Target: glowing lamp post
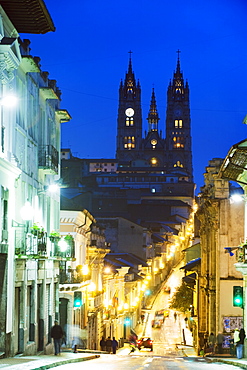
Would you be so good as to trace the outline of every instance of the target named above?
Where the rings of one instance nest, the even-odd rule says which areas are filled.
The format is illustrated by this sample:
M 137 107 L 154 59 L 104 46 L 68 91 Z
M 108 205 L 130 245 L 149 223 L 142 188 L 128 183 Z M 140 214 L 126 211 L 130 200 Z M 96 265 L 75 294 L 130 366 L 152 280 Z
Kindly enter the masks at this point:
M 8 95 L 7 95 L 0 100 L 0 105 L 4 106 L 5 107 L 11 108 L 16 106 L 18 101 L 18 99 L 14 94 L 10 94 Z
M 59 248 L 60 246 L 60 250 L 62 253 L 66 252 L 66 251 L 68 247 L 68 246 L 67 242 L 63 239 L 61 239 L 58 243 Z
M 20 211 L 21 217 L 25 222 L 27 230 L 25 231 L 28 232 L 29 225 L 29 221 L 32 220 L 34 212 L 33 208 L 30 202 L 28 201 L 26 201 L 24 206 L 22 207 Z
M 21 217 L 24 221 L 30 221 L 33 217 L 33 209 L 30 202 L 28 201 L 26 201 L 25 205 L 22 207 L 20 211 Z

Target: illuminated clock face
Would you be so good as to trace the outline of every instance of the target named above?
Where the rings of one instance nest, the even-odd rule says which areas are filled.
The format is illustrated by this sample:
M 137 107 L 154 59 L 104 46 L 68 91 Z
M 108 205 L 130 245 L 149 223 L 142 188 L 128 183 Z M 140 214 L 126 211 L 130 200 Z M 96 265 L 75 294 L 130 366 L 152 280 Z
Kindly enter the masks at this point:
M 126 116 L 128 117 L 132 117 L 134 114 L 134 109 L 132 108 L 127 108 L 125 111 Z
M 154 147 L 157 143 L 157 140 L 156 139 L 152 139 L 151 142 L 151 143 Z

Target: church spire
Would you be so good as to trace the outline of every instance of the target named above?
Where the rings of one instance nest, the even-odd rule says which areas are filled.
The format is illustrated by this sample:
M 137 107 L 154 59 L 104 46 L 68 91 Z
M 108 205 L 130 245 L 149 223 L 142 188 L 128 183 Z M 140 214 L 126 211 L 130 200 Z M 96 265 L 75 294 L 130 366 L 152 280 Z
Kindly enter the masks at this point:
M 129 51 L 130 57 L 129 56 L 129 61 L 128 74 L 133 74 L 132 69 L 132 58 L 131 57 L 132 51 Z
M 137 85 L 136 84 L 135 76 L 132 67 L 132 59 L 131 57 L 132 51 L 129 52 L 130 56 L 129 59 L 128 70 L 125 77 L 124 84 L 125 85 L 119 87 L 123 87 L 123 92 L 127 99 L 127 100 L 131 101 L 132 100 L 136 97 L 137 90 L 135 88 L 140 89 L 140 86 L 139 81 Z
M 177 52 L 178 54 L 177 66 L 176 71 L 176 75 L 181 75 L 180 64 L 180 55 L 179 55 L 181 52 L 178 48 Z
M 154 89 L 153 87 L 151 99 L 149 112 L 148 117 L 148 131 L 158 131 L 158 124 L 159 118 L 157 108 L 156 100 L 155 95 Z
M 185 94 L 184 84 L 183 73 L 181 72 L 180 61 L 180 55 L 181 51 L 179 50 L 177 51 L 178 55 L 176 70 L 174 73 L 172 84 L 171 83 L 169 87 L 171 94 L 172 94 L 175 101 L 180 101 L 184 99 L 184 92 Z

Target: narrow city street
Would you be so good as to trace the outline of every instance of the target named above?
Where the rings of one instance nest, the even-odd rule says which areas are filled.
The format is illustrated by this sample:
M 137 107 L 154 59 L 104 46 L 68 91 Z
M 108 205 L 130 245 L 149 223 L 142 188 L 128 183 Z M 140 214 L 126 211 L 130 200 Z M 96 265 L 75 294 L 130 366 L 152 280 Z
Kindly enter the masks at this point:
M 138 332 L 138 337 L 150 337 L 153 341 L 153 352 L 148 348 L 143 348 L 130 354 L 130 348 L 126 342 L 124 347 L 118 350 L 116 355 L 110 354 L 101 354 L 98 359 L 87 361 L 83 363 L 73 363 L 73 369 L 75 370 L 83 368 L 85 370 L 98 370 L 103 368 L 109 370 L 139 370 L 145 369 L 150 370 L 168 370 L 172 369 L 195 370 L 209 369 L 214 370 L 222 369 L 227 370 L 236 370 L 237 366 L 228 365 L 224 363 L 211 363 L 209 359 L 196 357 L 193 351 L 191 333 L 186 324 L 184 317 L 180 312 L 174 315 L 175 311 L 169 310 L 169 294 L 162 288 L 157 295 L 153 304 L 152 309 L 146 310 L 144 323 L 140 325 L 136 328 Z M 155 318 L 155 311 L 164 310 L 168 311 L 170 315 L 166 317 L 160 328 L 156 328 L 152 327 L 152 323 Z M 61 370 L 67 370 L 71 369 L 71 363 L 57 367 Z M 181 346 L 185 338 L 187 346 Z
M 155 355 L 177 355 L 177 346 L 183 344 L 192 347 L 193 339 L 190 331 L 186 322 L 185 317 L 183 314 L 169 309 L 169 304 L 170 294 L 165 291 L 164 286 L 156 296 L 156 297 L 151 310 L 146 311 L 145 323 L 142 332 L 140 330 L 142 336 L 150 337 L 153 341 L 153 351 Z M 160 327 L 155 327 L 155 322 L 154 323 L 154 327 L 152 327 L 152 321 L 156 321 L 155 320 L 155 312 L 164 310 L 168 313 Z M 166 283 L 170 286 L 173 282 L 178 280 L 181 273 L 180 269 L 175 269 Z

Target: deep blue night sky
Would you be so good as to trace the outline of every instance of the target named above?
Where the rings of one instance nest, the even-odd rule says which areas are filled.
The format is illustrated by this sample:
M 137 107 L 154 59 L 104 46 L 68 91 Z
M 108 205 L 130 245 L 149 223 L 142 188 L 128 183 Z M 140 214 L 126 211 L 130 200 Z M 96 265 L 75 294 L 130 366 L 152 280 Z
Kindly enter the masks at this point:
M 154 86 L 160 119 L 159 129 L 165 132 L 166 95 L 169 82 L 176 67 L 177 57 L 176 50 L 180 49 L 181 68 L 185 79 L 189 81 L 192 128 L 193 156 L 194 175 L 198 190 L 203 184 L 203 174 L 210 158 L 225 157 L 231 146 L 247 137 L 247 126 L 242 123 L 247 111 L 247 98 L 246 94 L 247 78 L 247 50 L 246 46 L 247 34 L 247 3 L 243 0 L 210 0 L 206 1 L 178 0 L 173 2 L 169 0 L 126 0 L 90 1 L 44 0 L 56 27 L 56 32 L 43 35 L 20 35 L 31 40 L 31 55 L 41 57 L 41 69 L 50 73 L 48 78 L 57 80 L 57 84 L 62 91 L 62 101 L 61 108 L 67 109 L 73 118 L 70 123 L 62 124 L 62 147 L 71 149 L 73 154 L 82 158 L 111 158 L 115 156 L 118 101 L 118 91 L 120 80 L 125 77 L 128 65 L 129 50 L 133 50 L 132 59 L 135 76 L 140 82 L 142 89 L 143 127 L 147 129 L 147 117 L 152 89 Z

